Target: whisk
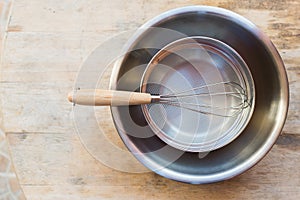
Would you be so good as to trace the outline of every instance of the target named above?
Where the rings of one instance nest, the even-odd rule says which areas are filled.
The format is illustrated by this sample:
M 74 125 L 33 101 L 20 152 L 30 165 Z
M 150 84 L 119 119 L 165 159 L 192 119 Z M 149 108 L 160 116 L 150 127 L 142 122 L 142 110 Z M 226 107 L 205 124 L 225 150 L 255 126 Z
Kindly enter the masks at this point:
M 106 106 L 115 106 L 136 105 L 157 103 L 169 105 L 185 109 L 203 114 L 207 114 L 225 117 L 232 117 L 237 115 L 250 105 L 247 94 L 241 85 L 235 82 L 227 81 L 229 82 L 221 82 L 205 85 L 174 93 L 164 94 L 161 95 L 157 94 L 113 90 L 91 89 L 81 89 L 79 88 L 68 94 L 68 100 L 76 104 L 83 105 Z M 221 98 L 213 104 L 214 98 L 218 97 Z M 208 101 L 211 103 L 202 103 Z M 221 110 L 223 112 L 215 112 Z

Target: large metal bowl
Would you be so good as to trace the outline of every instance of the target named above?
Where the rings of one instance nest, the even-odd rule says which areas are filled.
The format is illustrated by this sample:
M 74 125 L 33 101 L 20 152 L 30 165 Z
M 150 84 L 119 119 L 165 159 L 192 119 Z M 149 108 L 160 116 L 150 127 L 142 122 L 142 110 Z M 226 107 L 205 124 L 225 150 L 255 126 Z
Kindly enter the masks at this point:
M 112 115 L 119 134 L 125 144 L 141 163 L 153 171 L 165 177 L 179 181 L 191 183 L 206 183 L 224 180 L 240 174 L 253 166 L 265 156 L 275 142 L 281 131 L 285 121 L 287 113 L 289 96 L 288 81 L 283 63 L 276 49 L 269 39 L 253 24 L 239 15 L 224 9 L 204 6 L 193 6 L 172 10 L 162 14 L 146 23 L 133 37 L 126 45 L 126 50 L 136 49 L 127 55 L 115 65 L 111 79 L 111 89 L 138 91 L 143 71 L 147 64 L 159 49 L 155 48 L 144 48 L 144 46 L 155 43 L 155 47 L 163 47 L 171 42 L 185 36 L 203 36 L 216 39 L 225 43 L 235 50 L 243 59 L 249 68 L 254 81 L 256 95 L 254 112 L 250 121 L 241 135 L 228 145 L 204 155 L 202 154 L 181 151 L 165 144 L 153 133 L 145 120 L 140 106 L 120 107 L 111 107 Z M 183 36 L 173 37 L 159 37 L 148 27 L 162 27 L 183 33 Z M 142 70 L 131 70 L 137 66 L 142 66 Z

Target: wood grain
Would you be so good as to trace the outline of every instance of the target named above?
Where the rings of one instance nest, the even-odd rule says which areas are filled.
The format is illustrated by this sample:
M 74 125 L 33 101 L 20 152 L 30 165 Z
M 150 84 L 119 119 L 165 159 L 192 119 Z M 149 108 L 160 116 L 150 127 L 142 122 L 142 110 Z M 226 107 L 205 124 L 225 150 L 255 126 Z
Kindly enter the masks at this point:
M 20 182 L 28 199 L 203 199 L 300 199 L 300 172 L 298 167 L 300 159 L 300 56 L 300 2 L 296 0 L 276 0 L 272 1 L 248 0 L 237 1 L 233 0 L 158 0 L 148 1 L 138 0 L 134 1 L 112 0 L 108 1 L 60 0 L 15 0 L 13 12 L 8 28 L 7 38 L 0 75 L 0 90 L 4 129 L 7 133 L 12 155 Z M 191 185 L 175 182 L 161 177 L 153 173 L 136 174 L 120 172 L 107 167 L 92 157 L 82 145 L 76 133 L 72 119 L 72 106 L 67 102 L 66 95 L 73 88 L 77 73 L 84 59 L 100 44 L 113 35 L 136 28 L 153 17 L 167 10 L 188 5 L 207 5 L 223 7 L 239 13 L 249 19 L 265 32 L 272 40 L 282 57 L 286 66 L 290 85 L 290 105 L 287 121 L 283 130 L 284 134 L 278 139 L 277 143 L 267 156 L 256 166 L 247 172 L 228 181 L 207 185 Z M 96 109 L 98 121 L 110 142 L 123 149 L 126 149 L 116 133 L 108 108 Z M 109 75 L 106 76 L 104 85 L 108 83 Z
M 0 199 L 25 199 L 25 197 L 17 178 L 9 151 L 9 147 L 7 141 L 6 134 L 2 130 L 3 117 L 1 103 L 0 106 L 0 161 Z M 7 27 L 11 14 L 12 4 L 12 0 L 0 0 L 0 67 L 2 64 L 2 56 L 5 49 L 5 43 L 6 39 Z M 0 100 L 1 101 L 2 97 Z

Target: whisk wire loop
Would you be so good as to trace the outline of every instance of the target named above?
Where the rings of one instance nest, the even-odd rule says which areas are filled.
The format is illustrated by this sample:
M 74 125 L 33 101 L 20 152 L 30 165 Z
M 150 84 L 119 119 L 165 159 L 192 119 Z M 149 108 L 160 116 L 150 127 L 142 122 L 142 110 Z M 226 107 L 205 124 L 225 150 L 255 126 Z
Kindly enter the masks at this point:
M 171 93 L 162 95 L 159 95 L 154 97 L 156 100 L 151 103 L 160 103 L 182 108 L 204 114 L 207 114 L 224 117 L 232 117 L 236 116 L 242 112 L 246 108 L 250 106 L 248 102 L 248 97 L 245 91 L 242 86 L 235 82 L 230 81 L 226 82 L 222 82 L 211 84 L 204 85 L 183 91 L 175 93 Z M 229 105 L 223 106 L 204 103 L 199 103 L 189 102 L 185 99 L 191 98 L 193 100 L 198 102 L 198 97 L 206 97 L 210 98 L 210 103 L 215 96 L 223 96 L 225 101 L 230 97 L 240 102 L 234 105 Z M 218 86 L 220 91 L 215 91 L 217 90 L 213 88 Z M 207 92 L 201 92 L 201 90 L 209 91 Z M 231 103 L 231 101 L 228 102 Z

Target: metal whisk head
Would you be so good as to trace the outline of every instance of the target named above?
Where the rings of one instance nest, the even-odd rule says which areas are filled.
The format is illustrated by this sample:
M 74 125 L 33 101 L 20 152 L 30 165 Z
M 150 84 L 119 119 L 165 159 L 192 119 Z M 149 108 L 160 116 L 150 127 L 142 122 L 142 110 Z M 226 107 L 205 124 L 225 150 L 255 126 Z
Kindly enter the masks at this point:
M 244 109 L 251 105 L 248 101 L 248 97 L 245 91 L 241 85 L 235 82 L 222 82 L 211 84 L 204 85 L 187 90 L 179 92 L 160 95 L 152 95 L 152 103 L 160 103 L 182 108 L 197 112 L 203 114 L 219 116 L 224 117 L 233 117 L 241 113 L 243 109 Z

